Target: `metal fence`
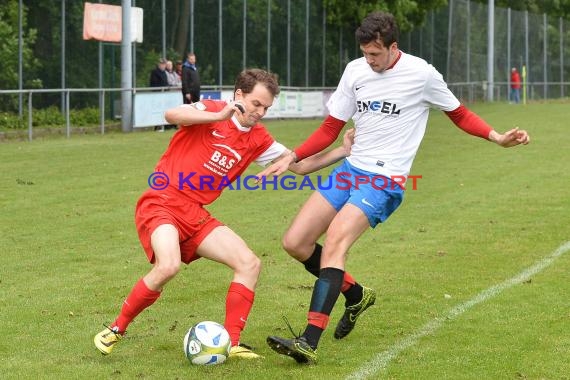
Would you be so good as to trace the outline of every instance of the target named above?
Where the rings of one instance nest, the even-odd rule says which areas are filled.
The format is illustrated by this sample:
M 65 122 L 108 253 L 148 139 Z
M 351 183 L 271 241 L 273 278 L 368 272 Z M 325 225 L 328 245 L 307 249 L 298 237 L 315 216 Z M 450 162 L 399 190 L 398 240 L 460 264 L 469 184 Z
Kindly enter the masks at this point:
M 400 47 L 405 51 L 423 58 L 434 65 L 452 87 L 470 94 L 469 100 L 494 100 L 484 93 L 476 92 L 477 87 L 485 87 L 490 95 L 498 94 L 500 100 L 506 100 L 511 68 L 526 66 L 529 99 L 543 99 L 564 97 L 569 95 L 566 81 L 570 79 L 570 21 L 541 14 L 496 7 L 490 14 L 488 5 L 465 0 L 449 0 L 447 6 L 430 12 L 423 26 L 401 36 Z M 354 26 L 342 28 L 326 25 L 326 13 L 321 2 L 306 0 L 267 0 L 267 11 L 249 7 L 247 0 L 233 0 L 234 7 L 230 14 L 221 12 L 221 1 L 218 14 L 207 2 L 195 2 L 195 29 L 191 42 L 191 49 L 202 52 L 202 60 L 212 63 L 211 69 L 216 72 L 218 83 L 229 83 L 241 68 L 252 65 L 269 68 L 279 74 L 284 86 L 335 86 L 347 62 L 361 55 L 354 37 Z M 221 46 L 231 40 L 234 49 L 222 52 Z M 493 45 L 490 50 L 488 32 L 491 27 Z M 217 41 L 219 49 L 211 49 L 212 41 Z M 247 21 L 250 17 L 258 19 L 256 24 Z
M 354 36 L 355 25 L 340 27 L 329 24 L 322 0 L 187 0 L 192 5 L 189 14 L 179 14 L 180 10 L 153 0 L 133 0 L 132 4 L 145 9 L 145 43 L 133 45 L 133 87 L 146 86 L 148 79 L 148 53 L 173 54 L 172 38 L 163 25 L 179 18 L 189 19 L 189 45 L 185 48 L 197 52 L 202 77 L 206 85 L 231 85 L 237 73 L 245 67 L 260 67 L 269 69 L 279 74 L 281 84 L 286 86 L 321 87 L 336 85 L 346 63 L 360 55 Z M 494 58 L 493 75 L 490 81 L 487 61 L 489 57 L 487 33 L 489 29 L 489 10 L 487 5 L 465 0 L 448 0 L 448 5 L 428 13 L 424 25 L 402 35 L 400 45 L 403 50 L 419 56 L 431 63 L 441 72 L 448 83 L 477 82 L 508 82 L 510 67 L 526 65 L 529 82 L 542 82 L 542 92 L 534 91 L 535 95 L 545 98 L 567 96 L 564 88 L 550 88 L 548 83 L 569 81 L 570 75 L 570 21 L 541 14 L 536 14 L 495 7 L 493 14 L 494 47 L 492 53 Z M 62 33 L 69 45 L 85 47 L 81 49 L 67 49 L 63 40 L 61 48 L 44 52 L 36 58 L 44 62 L 58 62 L 50 72 L 61 69 L 61 84 L 51 81 L 50 87 L 79 88 L 88 83 L 90 87 L 118 87 L 118 62 L 115 58 L 118 45 L 81 40 L 81 36 L 73 33 L 65 34 L 66 29 L 80 29 L 81 20 L 63 18 L 66 0 L 60 0 L 62 11 Z M 85 58 L 91 64 L 99 62 L 99 73 L 93 69 L 93 77 L 79 76 L 70 68 L 82 66 Z M 34 19 L 29 19 L 29 28 L 35 28 Z M 120 4 L 122 0 L 107 0 L 111 4 Z M 105 68 L 101 69 L 103 56 Z M 174 60 L 183 57 L 170 57 Z
M 67 138 L 71 137 L 73 128 L 82 128 L 86 126 L 72 125 L 70 114 L 74 95 L 85 94 L 92 94 L 99 99 L 99 122 L 97 129 L 100 134 L 106 134 L 106 122 L 110 119 L 121 119 L 121 114 L 119 96 L 115 96 L 115 101 L 110 101 L 105 99 L 113 99 L 112 94 L 120 94 L 126 91 L 131 96 L 140 93 L 162 91 L 175 91 L 180 94 L 180 88 L 172 87 L 154 88 L 132 88 L 128 89 L 114 88 L 86 89 L 59 89 L 13 90 L 0 90 L 0 96 L 23 96 L 27 105 L 27 110 L 24 115 L 28 141 L 32 141 L 34 137 L 34 99 L 38 99 L 42 94 L 63 94 L 64 102 L 64 124 L 61 129 Z M 456 96 L 464 101 L 473 102 L 479 99 L 484 99 L 487 92 L 486 82 L 458 82 L 449 84 L 450 88 Z M 528 98 L 532 100 L 541 100 L 545 83 L 538 82 L 527 86 Z M 508 82 L 496 82 L 494 89 L 495 99 L 508 99 Z M 306 92 L 317 91 L 332 92 L 333 88 L 320 87 L 316 88 L 300 87 L 282 87 L 283 92 L 289 90 Z M 225 91 L 232 92 L 233 86 L 206 86 L 203 91 Z M 553 93 L 555 88 L 559 88 L 560 83 L 546 83 L 547 91 Z M 570 89 L 570 83 L 563 83 L 564 89 L 559 91 L 568 93 Z
M 99 125 L 101 134 L 105 134 L 105 108 L 106 110 L 105 99 L 107 94 L 115 92 L 119 92 L 126 91 L 123 89 L 71 89 L 68 88 L 64 89 L 41 89 L 19 90 L 0 90 L 0 96 L 17 96 L 21 98 L 25 98 L 25 103 L 27 103 L 27 124 L 28 140 L 33 141 L 33 118 L 34 110 L 33 106 L 34 102 L 34 95 L 45 94 L 61 94 L 63 101 L 63 112 L 65 120 L 65 131 L 66 137 L 70 138 L 71 132 L 70 112 L 71 96 L 72 93 L 98 93 L 99 101 L 100 125 Z M 125 89 L 131 93 L 133 89 Z
M 511 67 L 524 68 L 527 74 L 523 92 L 527 100 L 536 101 L 568 97 L 570 89 L 570 21 L 541 14 L 537 14 L 496 7 L 491 14 L 487 5 L 465 0 L 449 0 L 448 6 L 429 13 L 424 25 L 401 36 L 399 45 L 402 50 L 426 59 L 442 73 L 450 88 L 461 100 L 469 102 L 491 100 L 508 101 Z M 242 4 L 223 13 L 221 0 L 193 1 L 191 50 L 200 51 L 201 62 L 208 62 L 208 67 L 201 67 L 220 83 L 218 87 L 231 84 L 237 72 L 246 66 L 267 67 L 280 75 L 282 85 L 309 88 L 319 87 L 335 86 L 346 63 L 361 55 L 352 29 L 333 27 L 326 24 L 326 14 L 321 2 L 308 0 L 267 0 L 267 9 L 254 9 L 244 0 L 231 0 L 231 4 Z M 113 98 L 122 92 L 145 91 L 140 88 L 123 89 L 115 88 L 116 84 L 103 84 L 91 89 L 76 88 L 0 91 L 0 98 L 22 96 L 27 99 L 20 105 L 28 108 L 28 139 L 32 138 L 33 105 L 42 93 L 60 102 L 66 121 L 66 135 L 70 134 L 69 112 L 73 96 L 88 96 L 92 92 L 96 97 L 89 102 L 100 107 L 101 133 L 105 131 L 105 114 L 115 116 Z M 228 45 L 228 41 L 234 41 L 232 49 L 212 49 L 213 44 Z M 80 87 L 83 83 L 70 83 L 65 84 L 70 87 Z M 492 46 L 487 37 L 490 27 L 492 31 Z M 251 23 L 249 17 L 256 16 L 257 23 Z
M 80 95 L 91 94 L 97 97 L 99 104 L 97 108 L 99 116 L 99 120 L 97 128 L 100 134 L 105 134 L 107 129 L 106 122 L 110 119 L 122 119 L 121 103 L 118 94 L 127 93 L 133 100 L 139 94 L 158 94 L 166 92 L 172 92 L 177 94 L 168 94 L 168 99 L 173 98 L 169 95 L 178 95 L 180 103 L 173 102 L 172 107 L 182 103 L 181 87 L 146 87 L 142 88 L 106 88 L 84 89 L 41 89 L 19 90 L 0 90 L 0 102 L 5 97 L 22 97 L 27 108 L 22 117 L 23 124 L 27 126 L 27 141 L 32 141 L 37 134 L 35 130 L 46 130 L 46 128 L 34 128 L 34 112 L 38 112 L 34 105 L 42 95 L 49 96 L 55 94 L 61 95 L 63 99 L 63 126 L 56 126 L 47 130 L 61 130 L 67 138 L 71 137 L 74 128 L 86 129 L 86 126 L 72 125 L 70 112 L 73 108 L 73 103 Z M 234 86 L 203 86 L 201 95 L 216 93 L 220 96 L 232 94 Z M 281 87 L 281 96 L 290 91 L 309 93 L 309 98 L 311 98 L 310 92 L 317 91 L 324 92 L 332 90 L 327 88 Z M 7 135 L 16 134 L 20 137 L 22 129 L 13 129 L 7 132 L 0 132 L 0 141 Z M 153 119 L 142 119 L 146 122 L 135 126 L 133 118 L 129 117 L 135 127 L 146 127 L 152 125 Z M 316 117 L 315 114 L 297 113 L 296 116 L 290 115 L 286 116 L 282 115 L 276 117 Z M 165 104 L 158 104 L 153 102 L 153 113 L 164 108 Z M 273 109 L 282 108 L 277 98 Z M 299 107 L 297 97 L 294 97 L 295 108 Z M 141 103 L 141 107 L 145 107 L 145 103 Z M 163 103 L 157 97 L 158 103 Z M 142 108 L 139 107 L 139 115 Z M 131 112 L 135 112 L 134 107 Z
M 570 21 L 544 15 L 495 7 L 493 14 L 493 23 L 489 25 L 489 7 L 485 5 L 465 0 L 449 0 L 448 6 L 429 14 L 424 26 L 402 36 L 400 46 L 403 50 L 419 56 L 431 63 L 441 72 L 450 86 L 458 96 L 470 101 L 481 100 L 489 100 L 486 91 L 492 90 L 490 100 L 507 100 L 511 68 L 516 67 L 522 72 L 522 65 L 526 66 L 526 94 L 530 100 L 540 100 L 567 97 L 570 93 Z M 490 27 L 493 28 L 493 48 L 489 49 L 487 35 Z M 493 58 L 491 68 L 488 63 L 489 55 Z

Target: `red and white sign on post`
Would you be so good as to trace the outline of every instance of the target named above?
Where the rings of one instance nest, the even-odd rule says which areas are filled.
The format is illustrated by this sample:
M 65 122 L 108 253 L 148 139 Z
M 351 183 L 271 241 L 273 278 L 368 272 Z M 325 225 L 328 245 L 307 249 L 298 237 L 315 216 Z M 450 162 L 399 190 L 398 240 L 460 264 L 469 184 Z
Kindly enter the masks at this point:
M 95 4 L 86 2 L 84 7 L 83 40 L 93 39 L 108 42 L 121 42 L 122 38 L 122 7 L 118 6 L 103 4 Z M 132 42 L 143 43 L 143 8 L 131 7 L 131 30 Z

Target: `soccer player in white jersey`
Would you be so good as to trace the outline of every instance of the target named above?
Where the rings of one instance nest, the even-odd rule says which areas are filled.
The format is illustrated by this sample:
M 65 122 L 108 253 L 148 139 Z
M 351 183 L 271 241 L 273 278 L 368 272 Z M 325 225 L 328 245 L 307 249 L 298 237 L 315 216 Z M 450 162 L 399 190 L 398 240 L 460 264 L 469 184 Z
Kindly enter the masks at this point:
M 321 151 L 333 143 L 348 120 L 354 119 L 356 133 L 350 155 L 330 175 L 333 186 L 313 193 L 296 216 L 283 238 L 283 247 L 293 257 L 303 263 L 306 269 L 318 278 L 314 286 L 309 310 L 307 327 L 301 336 L 291 339 L 274 336 L 267 337 L 268 345 L 278 353 L 292 357 L 299 363 L 315 363 L 317 358 L 316 349 L 322 333 L 327 326 L 332 309 L 341 291 L 346 298 L 345 311 L 335 330 L 334 337 L 340 340 L 350 333 L 361 313 L 375 302 L 376 294 L 374 290 L 362 286 L 344 271 L 348 249 L 367 229 L 385 221 L 400 204 L 404 195 L 403 180 L 408 176 L 412 163 L 425 132 L 430 107 L 442 110 L 460 128 L 469 134 L 486 139 L 504 147 L 528 144 L 530 140 L 527 132 L 516 128 L 500 134 L 462 104 L 452 93 L 437 70 L 422 59 L 402 52 L 398 46 L 399 29 L 392 14 L 374 11 L 366 17 L 355 33 L 363 55 L 347 65 L 337 88 L 328 102 L 329 115 L 312 135 L 290 154 L 260 173 L 259 177 L 282 174 L 293 163 Z M 326 232 L 323 247 L 316 242 Z

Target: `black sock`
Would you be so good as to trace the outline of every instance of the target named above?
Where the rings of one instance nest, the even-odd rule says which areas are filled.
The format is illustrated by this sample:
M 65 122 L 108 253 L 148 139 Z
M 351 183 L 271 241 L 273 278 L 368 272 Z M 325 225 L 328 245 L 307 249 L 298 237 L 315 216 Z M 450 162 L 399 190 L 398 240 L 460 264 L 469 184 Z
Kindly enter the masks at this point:
M 320 263 L 322 250 L 322 246 L 320 244 L 316 243 L 314 250 L 312 254 L 306 261 L 302 262 L 306 270 L 312 274 L 316 277 L 319 277 L 320 269 Z
M 345 305 L 345 307 L 351 306 L 357 304 L 362 300 L 363 294 L 363 289 L 361 285 L 357 283 L 355 283 L 355 284 L 345 291 L 343 293 L 346 298 Z
M 309 324 L 308 324 L 303 335 L 306 339 L 310 347 L 314 350 L 316 349 L 320 340 L 321 336 L 324 331 L 324 330 L 316 326 Z
M 312 274 L 316 277 L 319 277 L 320 269 L 320 263 L 322 251 L 323 246 L 316 242 L 314 250 L 312 254 L 306 261 L 302 262 L 305 268 L 308 272 Z M 357 304 L 361 301 L 363 294 L 363 290 L 361 284 L 356 283 L 348 289 L 341 293 L 346 297 L 345 307 Z
M 309 312 L 323 314 L 329 317 L 338 298 L 343 281 L 344 271 L 337 268 L 328 267 L 321 270 L 319 278 L 316 282 L 313 290 Z M 303 335 L 314 350 L 317 346 L 325 326 L 321 328 L 312 324 L 308 324 L 306 329 Z

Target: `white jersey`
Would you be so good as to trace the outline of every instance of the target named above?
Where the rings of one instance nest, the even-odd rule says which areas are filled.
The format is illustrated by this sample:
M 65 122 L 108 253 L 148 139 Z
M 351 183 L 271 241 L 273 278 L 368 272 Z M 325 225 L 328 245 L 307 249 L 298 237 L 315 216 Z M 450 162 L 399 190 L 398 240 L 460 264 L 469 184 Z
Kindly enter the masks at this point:
M 422 59 L 402 52 L 400 58 L 392 68 L 380 73 L 374 72 L 367 63 L 364 57 L 351 61 L 346 67 L 339 84 L 327 104 L 330 115 L 345 122 L 352 118 L 355 123 L 355 140 L 348 158 L 349 163 L 357 168 L 389 177 L 394 176 L 408 176 L 412 163 L 425 132 L 430 106 L 445 111 L 452 111 L 460 106 L 460 102 L 448 88 L 441 74 L 431 65 Z

